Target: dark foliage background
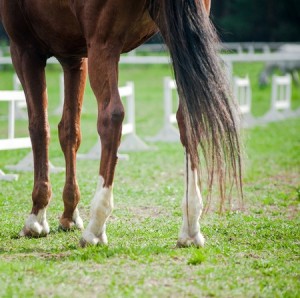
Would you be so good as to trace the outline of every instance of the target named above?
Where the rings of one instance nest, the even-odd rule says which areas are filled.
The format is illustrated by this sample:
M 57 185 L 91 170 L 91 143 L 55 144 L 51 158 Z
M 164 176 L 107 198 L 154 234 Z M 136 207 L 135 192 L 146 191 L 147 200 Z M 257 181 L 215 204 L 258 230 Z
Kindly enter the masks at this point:
M 300 41 L 300 0 L 212 0 L 212 18 L 223 41 L 267 41 L 271 42 L 292 41 Z
M 269 42 L 300 41 L 300 0 L 212 0 L 212 7 L 211 16 L 213 21 L 216 26 L 220 36 L 223 41 L 231 42 L 242 41 L 264 41 Z M 2 26 L 0 24 L 0 39 L 5 41 L 6 37 Z M 161 40 L 157 37 L 150 42 L 157 42 Z

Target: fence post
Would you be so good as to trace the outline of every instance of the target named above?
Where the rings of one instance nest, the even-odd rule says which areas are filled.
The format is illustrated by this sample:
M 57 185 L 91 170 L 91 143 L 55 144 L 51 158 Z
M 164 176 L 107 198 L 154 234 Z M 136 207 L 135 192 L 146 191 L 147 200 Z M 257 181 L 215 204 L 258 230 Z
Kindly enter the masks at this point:
M 59 104 L 57 108 L 55 109 L 54 114 L 55 115 L 61 115 L 63 110 L 64 100 L 64 75 L 62 72 L 59 76 Z
M 159 141 L 166 142 L 178 142 L 180 138 L 178 129 L 173 126 L 173 123 L 176 123 L 176 116 L 173 112 L 172 90 L 177 90 L 176 82 L 169 77 L 165 77 L 163 82 L 164 88 L 164 122 L 163 127 L 155 136 L 151 137 L 147 137 L 146 140 L 153 142 Z
M 9 150 L 23 148 L 27 148 L 31 147 L 30 138 L 15 138 L 15 106 L 17 102 L 25 101 L 25 97 L 24 92 L 20 91 L 0 91 L 0 101 L 4 101 L 8 102 L 9 106 L 8 117 L 8 134 L 7 139 L 0 139 L 0 150 Z M 8 181 L 17 180 L 19 175 L 11 174 L 6 174 L 0 169 L 0 180 L 4 180 Z
M 15 119 L 28 119 L 27 112 L 25 111 L 27 107 L 26 102 L 27 101 L 18 101 L 14 103 L 15 107 Z M 13 89 L 16 90 L 23 90 L 21 83 L 16 73 L 14 73 L 13 78 Z
M 296 112 L 291 111 L 291 82 L 292 82 L 290 73 L 283 76 L 278 76 L 274 75 L 272 78 L 271 109 L 260 119 L 264 123 L 283 120 L 287 118 L 296 116 Z
M 128 86 L 131 90 L 127 97 L 127 110 L 128 124 L 129 122 L 132 126 L 132 133 L 136 133 L 135 114 L 135 92 L 134 83 L 132 82 L 127 82 L 126 86 Z
M 242 119 L 242 127 L 247 128 L 252 127 L 255 123 L 256 122 L 254 118 L 251 113 L 252 101 L 252 97 L 251 86 L 250 81 L 248 75 L 246 78 L 234 77 L 233 82 L 233 91 L 234 97 L 237 102 L 239 110 Z
M 8 125 L 8 137 L 9 139 L 13 139 L 14 138 L 15 124 L 15 102 L 16 101 L 12 100 L 10 101 L 9 102 L 9 108 Z
M 126 115 L 122 129 L 122 134 L 124 138 L 119 148 L 119 151 L 136 151 L 149 150 L 149 147 L 136 135 L 135 112 L 135 91 L 133 82 L 127 82 L 125 87 L 120 87 L 119 89 L 120 97 L 126 99 L 125 107 Z M 78 159 L 99 160 L 101 156 L 101 146 L 100 137 L 97 142 L 86 154 L 78 154 L 77 157 Z M 125 160 L 129 159 L 128 155 L 118 153 L 118 158 Z
M 125 136 L 120 145 L 119 151 L 140 151 L 149 150 L 150 148 L 138 137 L 136 133 L 135 114 L 135 90 L 133 82 L 127 82 L 125 87 L 127 91 L 122 94 L 122 88 L 119 88 L 120 96 L 125 98 L 127 110 L 126 109 L 127 117 L 127 123 L 123 124 L 124 131 L 121 133 Z M 125 128 L 127 125 L 128 129 L 126 131 Z
M 0 101 L 7 101 L 9 104 L 8 127 L 8 138 L 0 140 L 0 150 L 8 150 L 26 148 L 30 148 L 31 146 L 30 137 L 24 138 L 15 138 L 15 134 L 16 104 L 18 102 L 25 103 L 25 95 L 23 91 L 9 90 L 11 91 L 0 91 Z M 6 168 L 11 170 L 18 171 L 33 171 L 33 161 L 32 152 L 31 152 L 15 165 L 6 166 Z M 56 172 L 64 171 L 64 168 L 58 168 L 53 166 L 49 160 L 50 171 L 55 173 Z M 1 179 L 6 179 L 3 172 L 1 172 Z M 16 176 L 12 176 L 13 180 L 17 180 Z

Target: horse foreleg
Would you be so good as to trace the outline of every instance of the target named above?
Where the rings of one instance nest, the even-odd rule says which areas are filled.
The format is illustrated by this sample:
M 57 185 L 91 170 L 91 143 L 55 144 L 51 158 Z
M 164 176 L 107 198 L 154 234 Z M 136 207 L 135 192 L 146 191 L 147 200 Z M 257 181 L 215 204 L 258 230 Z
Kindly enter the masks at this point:
M 90 221 L 82 236 L 81 245 L 84 246 L 87 244 L 106 244 L 107 240 L 105 224 L 113 209 L 113 181 L 115 168 L 117 161 L 117 152 L 120 142 L 122 127 L 122 123 L 124 116 L 124 109 L 118 92 L 117 79 L 117 66 L 119 57 L 119 53 L 114 53 L 114 49 L 103 49 L 95 47 L 90 49 L 88 57 L 89 59 L 89 75 L 92 88 L 96 96 L 98 105 L 98 116 L 97 127 L 101 142 L 101 158 L 99 175 L 97 188 L 91 204 Z
M 177 119 L 180 132 L 180 136 L 182 144 L 185 148 L 185 189 L 184 196 L 182 202 L 183 222 L 181 230 L 179 234 L 179 238 L 177 244 L 178 247 L 182 247 L 194 245 L 198 247 L 204 246 L 205 239 L 204 238 L 200 231 L 199 221 L 203 208 L 203 204 L 199 186 L 198 181 L 199 183 L 198 177 L 197 166 L 192 163 L 186 139 L 186 133 L 185 125 L 182 113 L 181 107 L 180 105 L 177 114 Z
M 22 236 L 35 236 L 44 235 L 49 233 L 49 227 L 46 218 L 46 210 L 52 194 L 49 178 L 48 169 L 48 147 L 50 134 L 47 113 L 47 98 L 45 72 L 46 59 L 36 54 L 36 52 L 31 50 L 18 47 L 13 42 L 11 45 L 11 51 L 13 63 L 24 89 L 26 97 L 29 120 L 29 131 L 31 139 L 34 162 L 34 185 L 32 195 L 33 204 L 31 213 L 27 219 L 24 227 L 20 234 Z
M 86 59 L 65 59 L 60 61 L 63 67 L 64 71 L 65 98 L 62 118 L 59 124 L 59 138 L 61 146 L 64 153 L 66 165 L 66 178 L 63 192 L 64 210 L 60 220 L 60 227 L 65 230 L 71 229 L 74 225 L 80 229 L 83 229 L 83 222 L 79 215 L 77 207 L 80 199 L 80 193 L 76 177 L 76 154 L 81 142 L 80 121 L 80 117 L 82 106 L 87 70 L 87 66 Z

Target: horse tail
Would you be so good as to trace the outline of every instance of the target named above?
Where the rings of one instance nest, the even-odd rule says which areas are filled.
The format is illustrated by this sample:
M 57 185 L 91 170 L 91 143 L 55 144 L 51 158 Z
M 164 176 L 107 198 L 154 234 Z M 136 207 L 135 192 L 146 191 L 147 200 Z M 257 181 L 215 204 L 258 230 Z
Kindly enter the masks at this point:
M 221 208 L 225 198 L 225 186 L 228 176 L 237 185 L 242 194 L 241 169 L 241 153 L 237 119 L 234 106 L 231 99 L 230 85 L 227 81 L 223 66 L 218 54 L 218 39 L 214 28 L 209 19 L 208 13 L 204 6 L 203 0 L 149 0 L 148 7 L 151 16 L 158 26 L 169 49 L 171 57 L 186 129 L 187 150 L 190 155 L 193 167 L 198 169 L 199 162 L 198 145 L 200 144 L 208 171 L 209 190 L 211 189 L 214 173 L 217 173 L 221 197 Z

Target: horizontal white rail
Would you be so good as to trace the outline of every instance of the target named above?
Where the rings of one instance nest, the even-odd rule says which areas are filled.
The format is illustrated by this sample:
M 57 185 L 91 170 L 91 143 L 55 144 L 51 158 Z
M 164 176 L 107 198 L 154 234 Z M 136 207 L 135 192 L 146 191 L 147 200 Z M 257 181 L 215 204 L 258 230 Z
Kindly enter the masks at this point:
M 8 102 L 15 101 L 25 101 L 25 95 L 23 91 L 0 91 L 0 101 L 4 101 Z
M 239 54 L 226 54 L 220 55 L 222 59 L 226 62 L 232 62 L 230 63 L 239 62 L 263 62 L 286 61 L 300 61 L 300 57 L 299 53 L 241 53 Z M 169 64 L 171 60 L 169 56 L 121 56 L 120 60 L 120 64 Z M 0 57 L 0 65 L 12 65 L 12 61 L 10 57 Z M 47 64 L 59 64 L 56 58 L 52 57 L 47 60 Z
M 31 148 L 31 142 L 29 137 L 23 138 L 15 138 L 15 104 L 18 102 L 25 102 L 25 95 L 23 91 L 0 91 L 0 102 L 8 102 L 9 106 L 8 119 L 8 135 L 7 139 L 0 139 L 0 150 L 9 150 L 25 148 Z M 10 174 L 6 174 L 0 170 L 0 180 L 17 180 L 19 175 Z
M 266 47 L 270 49 L 271 50 L 275 50 L 279 48 L 279 47 L 288 44 L 285 42 L 222 42 L 224 43 L 220 43 L 220 49 L 238 50 L 240 48 L 248 50 L 250 46 L 256 50 L 262 50 L 266 48 Z M 161 43 L 154 43 L 156 44 L 150 43 L 145 43 L 140 46 L 134 50 L 132 51 L 141 52 L 166 52 L 167 48 L 165 44 Z M 0 49 L 0 56 L 7 55 L 10 51 L 9 47 L 7 46 L 2 46 Z M 288 42 L 289 45 L 300 45 L 300 43 L 298 42 Z
M 18 149 L 27 148 L 31 148 L 31 142 L 29 137 L 26 137 L 22 138 L 4 139 L 0 139 L 0 150 L 7 150 Z

